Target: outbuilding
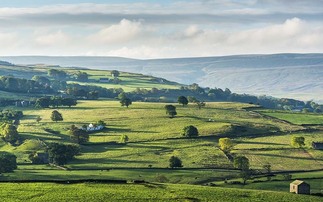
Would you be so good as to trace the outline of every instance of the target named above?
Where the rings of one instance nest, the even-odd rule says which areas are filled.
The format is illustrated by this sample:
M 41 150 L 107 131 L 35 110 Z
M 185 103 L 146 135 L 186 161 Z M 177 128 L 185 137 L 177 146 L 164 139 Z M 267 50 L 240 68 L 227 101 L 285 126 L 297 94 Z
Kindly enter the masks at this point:
M 298 194 L 310 194 L 310 185 L 303 181 L 300 180 L 296 180 L 291 183 L 290 184 L 290 192 Z
M 313 149 L 319 150 L 323 150 L 323 142 L 312 142 L 312 145 Z

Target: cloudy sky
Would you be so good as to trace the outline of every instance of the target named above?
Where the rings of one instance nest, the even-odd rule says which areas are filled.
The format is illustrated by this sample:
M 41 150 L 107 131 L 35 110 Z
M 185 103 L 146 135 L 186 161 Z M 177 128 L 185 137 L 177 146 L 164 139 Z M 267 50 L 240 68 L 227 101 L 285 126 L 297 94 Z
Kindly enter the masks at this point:
M 323 0 L 197 0 L 179 1 L 173 0 L 147 1 L 114 0 L 110 1 L 96 0 L 92 1 L 82 0 L 0 0 L 0 55 L 51 55 L 66 56 L 71 55 L 116 56 L 139 58 L 187 57 L 198 56 L 213 56 L 239 54 L 277 53 L 290 52 L 296 53 L 313 52 L 323 52 Z

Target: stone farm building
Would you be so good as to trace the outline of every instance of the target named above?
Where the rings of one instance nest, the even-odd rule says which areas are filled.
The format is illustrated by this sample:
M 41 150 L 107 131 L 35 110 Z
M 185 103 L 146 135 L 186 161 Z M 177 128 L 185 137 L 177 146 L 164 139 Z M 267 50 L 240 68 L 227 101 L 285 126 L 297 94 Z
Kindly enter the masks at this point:
M 109 78 L 99 78 L 99 82 L 104 83 L 109 83 L 110 82 Z
M 312 142 L 312 145 L 313 149 L 322 150 L 323 150 L 323 142 Z
M 302 194 L 310 194 L 310 185 L 306 183 L 303 181 L 300 180 L 296 180 L 291 183 L 290 184 L 290 191 L 291 193 Z

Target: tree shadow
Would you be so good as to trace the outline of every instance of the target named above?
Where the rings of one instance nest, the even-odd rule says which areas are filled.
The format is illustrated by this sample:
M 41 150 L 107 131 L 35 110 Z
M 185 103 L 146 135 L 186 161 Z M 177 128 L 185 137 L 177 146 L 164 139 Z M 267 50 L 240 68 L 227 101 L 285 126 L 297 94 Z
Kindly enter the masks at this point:
M 276 143 L 264 142 L 259 142 L 253 141 L 255 142 L 247 141 L 236 141 L 238 145 L 239 144 L 248 144 L 263 145 L 273 145 L 284 146 L 289 144 Z

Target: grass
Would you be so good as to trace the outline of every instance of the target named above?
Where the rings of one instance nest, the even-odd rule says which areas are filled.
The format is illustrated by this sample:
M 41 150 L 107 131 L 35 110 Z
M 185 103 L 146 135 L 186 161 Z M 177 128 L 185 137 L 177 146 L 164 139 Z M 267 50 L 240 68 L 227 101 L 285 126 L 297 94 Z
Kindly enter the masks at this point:
M 121 88 L 126 92 L 128 92 L 136 90 L 136 88 L 141 88 L 150 90 L 151 88 L 166 89 L 179 89 L 181 85 L 177 83 L 167 81 L 163 82 L 160 82 L 160 79 L 155 78 L 155 77 L 132 73 L 121 72 L 119 77 L 120 81 L 118 84 L 108 83 L 100 83 L 99 80 L 101 78 L 105 78 L 114 79 L 111 75 L 110 71 L 102 70 L 82 70 L 82 72 L 86 72 L 89 76 L 89 81 L 87 82 L 70 81 L 67 83 L 78 83 L 81 85 L 91 85 L 100 86 L 106 88 Z M 70 70 L 68 71 L 72 73 L 76 71 L 74 70 Z
M 287 193 L 268 191 L 243 190 L 228 188 L 218 188 L 198 186 L 188 185 L 152 184 L 96 184 L 87 183 L 67 185 L 63 184 L 41 183 L 25 184 L 27 183 L 19 183 L 3 184 L 2 182 L 0 194 L 2 200 L 7 201 L 92 201 L 283 201 L 303 201 L 310 202 L 321 201 L 321 197 L 312 196 L 298 195 Z
M 322 125 L 323 123 L 323 116 L 322 114 L 304 113 L 297 113 L 285 112 L 275 111 L 273 112 L 268 111 L 262 112 L 260 112 L 266 115 L 274 117 L 280 119 L 288 121 L 294 124 L 300 124 L 298 125 L 305 124 L 315 124 Z
M 58 109 L 63 115 L 65 121 L 55 123 L 50 120 L 51 109 L 23 109 L 25 115 L 19 127 L 19 132 L 27 141 L 19 147 L 13 147 L 4 143 L 0 144 L 0 149 L 10 151 L 17 155 L 19 164 L 29 162 L 28 155 L 33 150 L 43 150 L 35 139 L 39 139 L 46 142 L 72 142 L 67 132 L 72 123 L 78 126 L 95 122 L 102 118 L 107 124 L 107 129 L 90 135 L 90 142 L 81 148 L 82 153 L 66 166 L 72 169 L 136 168 L 147 168 L 151 166 L 155 168 L 168 168 L 168 159 L 173 155 L 181 158 L 185 168 L 196 168 L 200 169 L 213 167 L 224 168 L 232 168 L 232 164 L 218 148 L 217 143 L 219 137 L 226 136 L 237 139 L 239 144 L 235 148 L 234 153 L 245 155 L 250 159 L 252 168 L 258 168 L 268 162 L 272 162 L 274 170 L 289 169 L 316 169 L 321 166 L 322 151 L 303 150 L 297 150 L 290 148 L 289 143 L 290 136 L 272 136 L 273 131 L 297 131 L 300 127 L 279 121 L 258 116 L 243 109 L 252 105 L 237 103 L 207 103 L 206 107 L 200 110 L 194 104 L 184 107 L 177 105 L 178 116 L 172 119 L 168 118 L 164 109 L 165 103 L 146 103 L 136 102 L 128 108 L 122 107 L 117 101 L 101 100 L 95 101 L 80 101 L 76 107 Z M 200 137 L 193 139 L 186 139 L 181 136 L 181 129 L 188 125 L 194 125 L 199 129 Z M 124 144 L 115 144 L 111 142 L 118 142 L 121 135 L 127 135 L 130 143 Z M 306 141 L 317 139 L 321 134 L 307 134 Z M 38 125 L 34 119 L 39 115 L 42 120 Z M 49 133 L 47 128 L 59 133 Z M 284 164 L 280 163 L 282 159 L 286 160 Z M 298 159 L 299 155 L 303 157 Z
M 226 178 L 234 178 L 238 176 L 239 171 L 235 171 L 223 169 L 219 169 L 215 170 L 211 169 L 160 169 L 153 168 L 139 169 L 134 168 L 122 169 L 114 168 L 116 169 L 82 170 L 58 170 L 54 167 L 47 165 L 21 165 L 12 173 L 5 173 L 1 175 L 1 180 L 72 180 L 93 179 L 104 180 L 143 180 L 151 182 L 160 181 L 157 176 L 163 176 L 166 182 L 170 183 L 191 184 L 199 184 L 210 181 L 223 180 Z
M 252 138 L 246 139 L 247 138 L 242 138 L 238 140 L 233 152 L 239 155 L 244 155 L 248 157 L 250 161 L 251 167 L 261 169 L 263 165 L 269 163 L 272 165 L 272 169 L 277 170 L 295 170 L 318 169 L 323 168 L 323 152 L 311 148 L 312 141 L 323 141 L 323 132 L 318 132 L 316 133 L 303 133 L 291 134 L 272 136 Z M 302 149 L 293 148 L 290 144 L 291 139 L 294 135 L 299 136 L 305 137 L 305 147 Z
M 322 186 L 323 186 L 322 182 L 323 178 L 323 171 L 318 171 L 314 172 L 307 172 L 295 173 L 291 173 L 293 179 L 289 180 L 284 179 L 282 174 L 278 174 L 274 175 L 271 179 L 271 181 L 268 181 L 266 177 L 259 177 L 254 179 L 248 180 L 246 185 L 238 184 L 234 184 L 219 182 L 215 182 L 217 186 L 235 188 L 248 189 L 269 190 L 284 192 L 289 192 L 289 184 L 293 181 L 297 179 L 298 180 L 302 180 L 309 184 L 310 184 L 311 189 L 311 193 L 323 193 Z M 241 181 L 241 178 L 237 180 Z

